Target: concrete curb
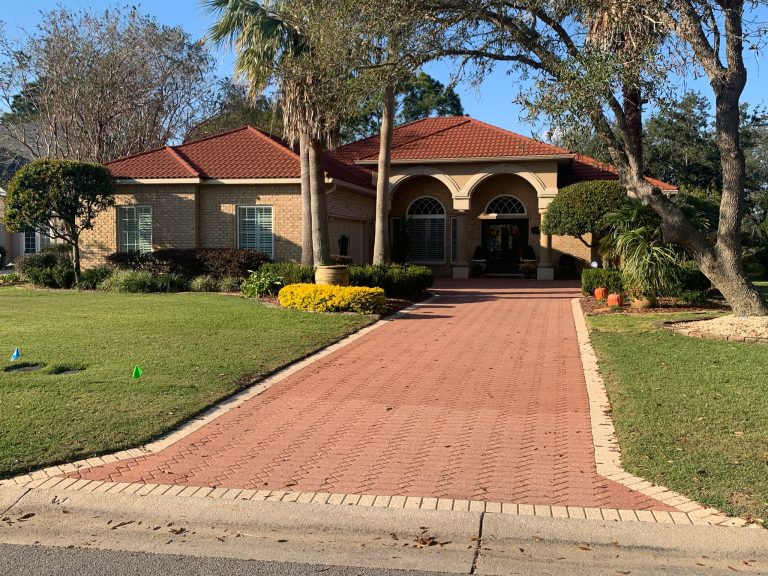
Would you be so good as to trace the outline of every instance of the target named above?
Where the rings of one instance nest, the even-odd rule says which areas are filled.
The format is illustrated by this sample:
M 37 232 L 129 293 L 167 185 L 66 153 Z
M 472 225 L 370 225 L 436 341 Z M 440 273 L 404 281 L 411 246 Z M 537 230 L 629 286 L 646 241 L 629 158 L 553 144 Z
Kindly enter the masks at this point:
M 709 524 L 733 527 L 749 524 L 744 519 L 730 517 L 715 508 L 705 506 L 665 487 L 657 485 L 624 471 L 621 462 L 621 454 L 611 415 L 611 407 L 603 379 L 599 371 L 598 361 L 590 340 L 588 328 L 579 298 L 573 298 L 572 307 L 590 406 L 591 423 L 597 471 L 599 475 L 675 508 L 681 512 L 663 513 L 672 517 L 673 521 L 679 520 L 684 522 L 684 515 L 694 524 Z M 668 523 L 669 519 L 665 517 L 664 522 Z

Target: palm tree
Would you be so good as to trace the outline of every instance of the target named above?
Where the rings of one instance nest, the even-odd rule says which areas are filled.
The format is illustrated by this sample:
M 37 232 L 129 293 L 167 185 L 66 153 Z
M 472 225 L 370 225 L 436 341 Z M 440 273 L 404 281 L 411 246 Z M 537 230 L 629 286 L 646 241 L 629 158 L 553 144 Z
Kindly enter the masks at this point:
M 225 43 L 237 49 L 235 72 L 248 80 L 252 94 L 258 94 L 271 84 L 276 85 L 284 116 L 284 135 L 291 145 L 299 144 L 301 164 L 302 214 L 302 263 L 320 265 L 330 264 L 330 252 L 323 163 L 324 143 L 328 130 L 322 112 L 313 98 L 313 91 L 318 81 L 314 72 L 306 66 L 311 51 L 301 25 L 301 18 L 293 14 L 290 0 L 203 0 L 208 9 L 218 15 L 218 19 L 209 32 L 209 38 L 218 44 Z

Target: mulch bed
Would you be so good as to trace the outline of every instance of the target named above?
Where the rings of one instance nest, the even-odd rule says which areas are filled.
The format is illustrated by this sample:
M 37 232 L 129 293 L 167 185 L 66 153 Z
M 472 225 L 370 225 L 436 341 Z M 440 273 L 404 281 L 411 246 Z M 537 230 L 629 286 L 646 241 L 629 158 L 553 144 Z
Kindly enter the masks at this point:
M 730 306 L 724 302 L 719 300 L 709 299 L 705 305 L 688 305 L 682 304 L 674 299 L 668 298 L 658 298 L 659 303 L 658 307 L 641 309 L 632 307 L 628 302 L 622 308 L 613 308 L 606 306 L 605 301 L 597 301 L 594 297 L 581 297 L 581 305 L 586 315 L 613 314 L 641 314 L 666 313 L 697 312 L 730 311 Z

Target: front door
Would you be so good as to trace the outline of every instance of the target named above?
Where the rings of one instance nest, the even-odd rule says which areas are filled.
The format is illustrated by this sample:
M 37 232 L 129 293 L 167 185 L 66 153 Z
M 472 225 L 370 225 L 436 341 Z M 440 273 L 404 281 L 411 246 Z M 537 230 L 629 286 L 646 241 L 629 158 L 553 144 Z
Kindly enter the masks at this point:
M 518 272 L 518 267 L 528 244 L 528 219 L 515 219 L 511 220 L 482 220 L 482 245 L 485 251 L 487 264 L 486 272 L 493 274 L 510 274 Z

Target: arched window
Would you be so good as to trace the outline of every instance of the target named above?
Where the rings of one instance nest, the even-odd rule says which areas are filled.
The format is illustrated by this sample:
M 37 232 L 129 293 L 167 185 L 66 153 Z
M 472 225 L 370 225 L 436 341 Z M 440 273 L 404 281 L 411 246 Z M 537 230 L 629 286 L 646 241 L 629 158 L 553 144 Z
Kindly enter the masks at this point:
M 443 262 L 445 258 L 445 226 L 446 216 L 444 207 L 439 201 L 431 197 L 422 197 L 413 201 L 407 212 L 408 224 L 407 230 L 409 241 L 409 260 L 416 262 Z
M 526 211 L 524 205 L 516 197 L 509 195 L 505 195 L 497 197 L 490 202 L 486 210 L 486 214 L 505 215 L 525 215 Z

